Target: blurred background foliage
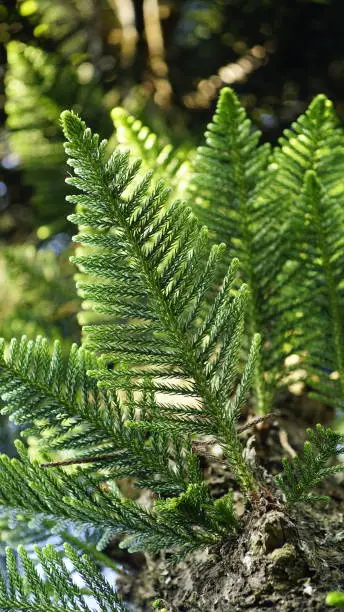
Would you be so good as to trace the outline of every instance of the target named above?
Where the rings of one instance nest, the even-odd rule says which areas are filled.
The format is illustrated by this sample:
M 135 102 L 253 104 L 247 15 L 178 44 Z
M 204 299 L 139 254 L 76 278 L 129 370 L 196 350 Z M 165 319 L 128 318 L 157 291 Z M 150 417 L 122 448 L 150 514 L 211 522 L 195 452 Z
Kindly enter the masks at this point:
M 79 112 L 91 127 L 110 139 L 110 143 L 125 141 L 125 125 L 132 126 L 131 112 L 138 120 L 135 124 L 138 139 L 147 138 L 146 126 L 158 135 L 151 149 L 147 148 L 147 163 L 153 152 L 168 167 L 170 150 L 179 150 L 180 170 L 185 171 L 184 158 L 200 140 L 206 124 L 212 115 L 219 90 L 225 85 L 233 86 L 266 141 L 274 142 L 284 127 L 300 114 L 316 93 L 323 92 L 333 99 L 340 117 L 344 118 L 344 47 L 342 29 L 343 1 L 334 0 L 0 0 L 0 335 L 7 338 L 25 333 L 32 338 L 38 334 L 61 339 L 67 349 L 71 342 L 80 340 L 77 319 L 79 303 L 74 291 L 73 270 L 68 258 L 73 248 L 70 239 L 72 228 L 65 218 L 69 211 L 64 198 L 66 168 L 58 119 L 62 109 L 71 108 Z M 11 451 L 6 441 L 13 436 L 3 419 L 0 438 L 1 450 Z M 181 191 L 183 176 L 177 173 L 173 191 Z M 110 112 L 119 105 L 126 110 Z
M 344 50 L 342 32 L 342 0 L 5 0 L 0 3 L 1 84 L 0 110 L 3 128 L 0 143 L 1 166 L 0 187 L 0 238 L 12 242 L 29 238 L 40 243 L 69 230 L 65 220 L 65 171 L 58 118 L 61 109 L 72 107 L 83 115 L 91 126 L 109 138 L 114 130 L 109 111 L 116 106 L 123 106 L 158 133 L 166 134 L 175 146 L 190 146 L 199 141 L 205 124 L 210 118 L 218 92 L 223 85 L 233 85 L 267 141 L 274 141 L 283 128 L 302 112 L 313 95 L 321 91 L 333 98 L 340 116 L 344 116 Z
M 158 133 L 165 133 L 175 146 L 189 146 L 199 141 L 205 124 L 210 118 L 218 92 L 223 85 L 233 85 L 267 141 L 274 141 L 283 128 L 302 112 L 313 95 L 321 91 L 335 100 L 339 116 L 344 116 L 344 49 L 342 35 L 342 0 L 2 0 L 0 4 L 0 66 L 1 76 L 0 109 L 2 128 L 0 138 L 1 173 L 0 178 L 0 239 L 12 242 L 28 239 L 41 243 L 67 231 L 64 176 L 65 172 L 58 119 L 61 109 L 72 107 L 83 115 L 91 126 L 109 138 L 114 131 L 109 112 L 115 106 L 123 106 Z

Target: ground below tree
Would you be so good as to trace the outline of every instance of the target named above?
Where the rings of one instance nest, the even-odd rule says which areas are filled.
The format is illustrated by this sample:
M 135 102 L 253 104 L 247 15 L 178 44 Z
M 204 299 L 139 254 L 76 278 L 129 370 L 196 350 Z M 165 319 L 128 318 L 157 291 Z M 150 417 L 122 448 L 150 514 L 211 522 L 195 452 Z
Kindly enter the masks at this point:
M 302 449 L 305 429 L 313 419 L 325 421 L 331 416 L 324 408 L 300 399 L 290 403 L 286 411 L 282 408 L 278 417 L 263 427 L 247 434 L 251 458 L 259 467 L 260 479 L 266 488 L 261 495 L 252 500 L 251 509 L 246 510 L 238 537 L 228 539 L 212 549 L 193 554 L 177 565 L 172 567 L 166 555 L 156 559 L 147 557 L 142 569 L 121 581 L 122 592 L 140 611 L 152 610 L 152 602 L 159 597 L 168 612 L 226 612 L 244 610 L 258 611 L 271 609 L 282 612 L 297 610 L 321 611 L 328 609 L 325 603 L 326 593 L 330 590 L 344 589 L 344 490 L 342 474 L 329 479 L 317 489 L 316 494 L 331 496 L 331 502 L 316 502 L 298 507 L 288 511 L 274 492 L 272 475 L 281 468 L 281 456 Z M 214 495 L 219 496 L 232 486 L 231 475 L 221 463 L 202 460 Z M 239 514 L 242 502 L 241 495 L 236 493 Z

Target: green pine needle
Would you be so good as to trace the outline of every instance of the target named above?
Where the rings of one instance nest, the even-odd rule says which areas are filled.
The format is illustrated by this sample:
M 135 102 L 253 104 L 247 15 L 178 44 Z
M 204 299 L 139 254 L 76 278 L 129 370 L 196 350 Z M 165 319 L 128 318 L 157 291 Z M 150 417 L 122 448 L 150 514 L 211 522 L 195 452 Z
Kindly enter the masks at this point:
M 79 610 L 86 612 L 92 612 L 96 603 L 102 612 L 124 612 L 128 609 L 122 604 L 112 586 L 106 581 L 97 567 L 87 555 L 80 556 L 78 552 L 68 544 L 64 545 L 66 559 L 73 564 L 74 570 L 83 579 L 85 586 L 81 587 L 75 583 L 70 570 L 51 544 L 42 549 L 35 547 L 36 559 L 41 565 L 44 572 L 38 571 L 37 566 L 23 547 L 19 547 L 17 554 L 8 547 L 6 553 L 6 574 L 0 577 L 0 607 L 3 612 L 63 612 Z M 92 604 L 88 606 L 87 599 L 93 598 Z
M 344 435 L 337 433 L 330 429 L 318 424 L 314 430 L 310 429 L 307 430 L 308 438 L 304 445 L 304 452 L 302 457 L 296 456 L 293 460 L 284 459 L 283 464 L 283 472 L 276 477 L 276 481 L 283 492 L 288 503 L 307 502 L 314 500 L 328 499 L 320 496 L 315 496 L 310 494 L 311 490 L 326 477 L 344 470 L 344 464 L 342 463 L 328 466 L 329 460 L 344 452 Z
M 165 396 L 170 392 L 195 398 L 191 409 L 195 418 L 189 421 L 190 431 L 214 434 L 226 451 L 231 467 L 245 489 L 254 488 L 254 480 L 242 455 L 241 444 L 235 431 L 233 411 L 224 407 L 235 390 L 240 370 L 240 359 L 248 292 L 245 285 L 235 292 L 237 260 L 233 262 L 214 298 L 209 302 L 223 254 L 223 245 L 209 247 L 206 228 L 201 228 L 191 211 L 181 202 L 169 202 L 167 188 L 161 183 L 151 183 L 150 175 L 140 175 L 137 162 L 131 163 L 129 156 L 117 151 L 106 161 L 104 155 L 106 143 L 101 143 L 77 116 L 70 112 L 64 112 L 61 120 L 67 140 L 66 151 L 75 176 L 67 181 L 83 193 L 69 198 L 79 207 L 70 220 L 82 226 L 82 232 L 74 240 L 95 247 L 74 259 L 89 281 L 78 285 L 82 295 L 93 302 L 99 311 L 114 314 L 111 325 L 95 325 L 86 327 L 86 346 L 102 354 L 107 360 L 122 363 L 117 370 L 99 369 L 93 373 L 104 387 L 128 389 L 128 383 L 140 389 L 149 375 L 152 379 L 155 391 Z M 236 394 L 234 414 L 236 419 L 245 402 L 258 356 L 258 338 L 253 341 L 249 367 Z M 177 404 L 174 416 L 174 426 L 178 425 L 179 413 Z

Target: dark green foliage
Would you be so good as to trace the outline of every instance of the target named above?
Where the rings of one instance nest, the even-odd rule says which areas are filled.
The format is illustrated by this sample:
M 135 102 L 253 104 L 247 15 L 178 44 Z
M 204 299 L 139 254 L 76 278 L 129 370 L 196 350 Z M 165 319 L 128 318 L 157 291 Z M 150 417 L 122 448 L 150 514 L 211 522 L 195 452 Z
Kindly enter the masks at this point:
M 310 429 L 307 430 L 308 438 L 304 445 L 303 457 L 296 456 L 293 460 L 284 459 L 284 468 L 282 473 L 276 477 L 277 482 L 284 494 L 288 503 L 302 502 L 320 499 L 325 499 L 322 497 L 310 495 L 310 491 L 320 482 L 328 476 L 344 470 L 344 464 L 340 464 L 329 466 L 327 465 L 329 460 L 342 453 L 344 449 L 344 435 L 337 433 L 331 429 L 325 428 L 318 424 L 314 430 Z
M 60 345 L 56 340 L 52 350 L 46 340 L 38 337 L 34 343 L 23 336 L 20 342 L 14 339 L 6 349 L 3 343 L 0 365 L 1 396 L 5 406 L 1 412 L 11 415 L 17 424 L 30 426 L 25 431 L 26 435 L 35 434 L 40 435 L 39 443 L 42 448 L 48 450 L 73 450 L 73 458 L 91 456 L 97 467 L 104 466 L 111 470 L 111 476 L 120 478 L 136 476 L 138 486 L 151 488 L 160 493 L 175 494 L 184 490 L 190 482 L 198 482 L 200 478 L 198 471 L 196 458 L 191 455 L 189 445 L 181 442 L 176 435 L 168 435 L 167 431 L 160 430 L 147 437 L 144 433 L 126 426 L 126 419 L 133 419 L 137 411 L 141 411 L 141 418 L 145 418 L 148 404 L 153 411 L 154 399 L 146 391 L 138 401 L 129 393 L 124 401 L 118 394 L 100 390 L 95 379 L 88 376 L 87 370 L 97 367 L 97 358 L 85 350 L 73 345 L 67 359 L 63 357 Z
M 181 499 L 182 507 L 180 503 L 174 505 L 173 500 L 165 504 L 157 503 L 150 509 L 128 498 L 124 498 L 115 484 L 106 474 L 88 472 L 80 469 L 70 474 L 60 468 L 44 470 L 36 463 L 30 462 L 22 445 L 17 445 L 22 459 L 10 459 L 5 455 L 1 455 L 0 474 L 0 502 L 4 508 L 33 517 L 52 518 L 57 522 L 68 521 L 77 526 L 89 526 L 107 529 L 111 535 L 118 533 L 125 537 L 121 545 L 131 551 L 144 550 L 155 553 L 165 549 L 171 549 L 180 556 L 196 548 L 203 547 L 216 542 L 223 535 L 237 527 L 230 496 L 219 504 L 210 498 L 205 489 L 206 484 L 191 485 Z M 200 504 L 202 499 L 206 502 L 200 514 Z
M 75 549 L 66 543 L 65 548 L 66 559 L 73 564 L 74 569 L 82 579 L 84 583 L 84 587 L 77 586 L 73 580 L 73 575 L 53 546 L 49 545 L 42 549 L 35 547 L 35 553 L 44 573 L 44 577 L 23 547 L 19 547 L 17 556 L 9 547 L 6 554 L 6 575 L 0 576 L 0 604 L 2 612 L 63 612 L 79 610 L 90 612 L 95 609 L 93 604 L 97 604 L 102 612 L 125 612 L 126 608 L 121 604 L 114 590 L 105 579 L 89 557 L 85 555 L 81 557 Z M 90 606 L 86 602 L 90 596 L 94 598 Z
M 237 429 L 237 419 L 274 410 L 276 394 L 280 402 L 283 387 L 301 378 L 319 403 L 330 403 L 337 415 L 343 407 L 344 346 L 343 325 L 343 141 L 329 102 L 321 95 L 270 155 L 268 146 L 262 147 L 234 93 L 227 90 L 222 93 L 219 107 L 197 159 L 190 206 L 200 221 L 209 227 L 210 242 L 226 242 L 227 250 L 214 249 L 210 259 L 205 236 L 196 221 L 171 201 L 183 195 L 189 172 L 180 155 L 123 110 L 116 110 L 119 141 L 142 159 L 141 168 L 123 191 L 122 176 L 130 166 L 123 161 L 108 174 L 115 212 L 104 197 L 103 170 L 78 177 L 87 182 L 86 205 L 79 199 L 76 210 L 82 246 L 77 248 L 79 293 L 86 299 L 78 321 L 84 325 L 84 348 L 75 347 L 80 338 L 74 315 L 78 307 L 65 258 L 52 258 L 44 251 L 28 255 L 13 245 L 1 270 L 0 335 L 6 339 L 0 366 L 0 390 L 4 399 L 1 444 L 18 430 L 6 426 L 7 414 L 24 433 L 28 454 L 20 447 L 21 460 L 2 459 L 0 470 L 0 526 L 2 542 L 33 544 L 57 533 L 54 549 L 36 550 L 32 563 L 22 548 L 18 556 L 8 551 L 8 571 L 0 588 L 0 609 L 15 611 L 125 610 L 90 560 L 81 559 L 79 551 L 89 544 L 91 558 L 110 566 L 110 559 L 93 554 L 96 541 L 102 550 L 107 541 L 114 556 L 115 541 L 134 550 L 177 557 L 206 545 L 213 552 L 227 550 L 220 542 L 236 536 L 241 498 L 223 489 L 222 473 L 252 500 L 266 482 L 252 446 L 243 454 L 247 423 Z M 62 138 L 57 121 L 61 108 L 71 107 L 94 128 L 108 136 L 112 129 L 103 107 L 123 104 L 153 126 L 173 125 L 172 142 L 178 142 L 190 128 L 196 134 L 222 84 L 240 82 L 241 101 L 270 140 L 275 139 L 277 124 L 289 122 L 316 86 L 326 91 L 341 91 L 341 50 L 335 47 L 341 26 L 334 3 L 323 0 L 288 2 L 257 1 L 227 2 L 145 2 L 114 0 L 8 0 L 1 9 L 1 39 L 18 38 L 31 45 L 10 44 L 6 94 L 10 148 L 22 163 L 24 183 L 34 192 L 18 204 L 18 170 L 3 173 L 13 183 L 1 203 L 1 233 L 16 243 L 30 227 L 29 242 L 53 237 L 56 231 L 72 229 L 65 223 Z M 302 457 L 286 464 L 278 481 L 288 503 L 309 502 L 320 479 L 343 469 L 335 462 L 343 440 L 336 432 L 315 429 Z M 156 53 L 149 38 L 152 20 L 144 15 L 147 6 L 156 6 L 156 24 L 162 26 L 162 49 Z M 329 593 L 326 604 L 343 606 L 343 592 Z M 64 560 L 60 539 L 74 540 L 78 552 L 67 547 Z M 275 425 L 256 434 L 261 443 L 275 433 Z M 74 570 L 85 576 L 85 588 L 73 585 Z M 172 189 L 163 196 L 155 182 L 161 177 Z M 203 479 L 220 470 L 221 484 Z M 128 216 L 122 201 L 132 198 L 134 208 Z M 33 457 L 46 464 L 62 463 L 59 470 L 32 462 Z M 152 172 L 152 180 L 140 185 L 143 170 Z M 158 599 L 152 607 L 167 610 L 169 603 Z M 311 57 L 306 78 L 300 65 Z M 249 525 L 259 510 L 258 506 L 246 520 Z M 190 121 L 182 116 L 191 107 Z M 297 371 L 285 372 L 291 362 Z M 209 467 L 215 452 L 217 464 Z M 7 69 L 4 52 L 1 67 Z
M 231 493 L 215 502 L 201 476 L 191 434 L 212 435 L 223 448 L 233 472 L 244 490 L 251 491 L 256 485 L 236 431 L 236 424 L 248 393 L 260 338 L 254 337 L 247 365 L 241 365 L 241 349 L 247 291 L 236 283 L 237 261 L 233 262 L 216 296 L 212 298 L 216 267 L 224 249 L 215 246 L 210 251 L 207 265 L 203 265 L 208 249 L 205 229 L 201 230 L 191 212 L 184 204 L 169 202 L 166 188 L 160 183 L 151 186 L 150 177 L 138 174 L 138 164 L 131 165 L 126 154 L 116 153 L 107 161 L 103 159 L 104 143 L 98 149 L 98 141 L 76 116 L 66 112 L 63 117 L 65 131 L 71 141 L 67 148 L 78 178 L 69 180 L 83 189 L 85 195 L 75 197 L 79 212 L 72 218 L 83 225 L 83 234 L 78 237 L 90 250 L 75 259 L 89 275 L 87 285 L 83 283 L 82 290 L 104 316 L 111 316 L 111 323 L 98 323 L 87 329 L 87 344 L 103 355 L 101 362 L 86 350 L 73 347 L 65 359 L 57 342 L 52 350 L 47 341 L 39 338 L 34 342 L 23 338 L 4 347 L 0 377 L 4 409 L 29 434 L 39 435 L 39 448 L 52 452 L 73 451 L 72 458 L 64 461 L 67 471 L 52 469 L 45 471 L 29 461 L 21 449 L 22 461 L 3 456 L 0 474 L 2 506 L 14 512 L 41 516 L 42 520 L 69 521 L 76 525 L 108 528 L 125 536 L 122 545 L 130 549 L 157 552 L 164 548 L 179 554 L 213 543 L 236 528 L 237 524 Z M 136 487 L 149 488 L 161 498 L 148 508 L 129 498 L 125 500 L 112 479 L 134 477 Z M 66 465 L 81 462 L 91 468 L 69 472 Z M 121 364 L 115 370 L 110 366 L 110 360 Z M 170 401 L 172 394 L 182 399 Z

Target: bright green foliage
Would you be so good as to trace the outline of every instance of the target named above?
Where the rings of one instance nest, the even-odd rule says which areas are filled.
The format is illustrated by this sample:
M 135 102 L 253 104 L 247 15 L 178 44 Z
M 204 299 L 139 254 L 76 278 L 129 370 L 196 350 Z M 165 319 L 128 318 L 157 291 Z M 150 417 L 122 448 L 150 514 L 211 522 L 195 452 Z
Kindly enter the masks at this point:
M 162 183 L 151 184 L 150 175 L 138 176 L 139 164 L 130 162 L 128 155 L 116 151 L 107 162 L 104 158 L 105 142 L 100 143 L 80 119 L 68 111 L 62 114 L 63 129 L 68 140 L 66 151 L 76 176 L 67 181 L 82 191 L 81 195 L 69 196 L 69 200 L 78 205 L 78 212 L 69 218 L 84 230 L 74 239 L 79 243 L 96 247 L 92 252 L 72 259 L 89 276 L 88 281 L 78 285 L 83 297 L 94 302 L 96 310 L 118 316 L 111 325 L 95 325 L 86 327 L 86 347 L 101 353 L 109 361 L 122 362 L 117 370 L 101 368 L 94 372 L 102 386 L 110 388 L 135 388 L 143 390 L 148 376 L 156 392 L 181 394 L 195 399 L 187 405 L 168 404 L 164 411 L 168 412 L 166 419 L 173 428 L 182 429 L 186 418 L 189 433 L 212 434 L 224 448 L 232 468 L 245 489 L 253 488 L 252 476 L 242 457 L 242 447 L 237 435 L 235 425 L 247 396 L 259 350 L 259 335 L 253 338 L 251 349 L 239 386 L 235 390 L 239 369 L 247 290 L 243 285 L 234 296 L 232 292 L 237 262 L 233 262 L 212 304 L 207 298 L 212 289 L 217 268 L 222 259 L 223 247 L 214 245 L 209 252 L 206 228 L 200 228 L 190 209 L 180 202 L 168 203 L 168 191 Z
M 103 159 L 104 144 L 98 149 L 98 141 L 75 115 L 66 112 L 63 116 L 65 133 L 71 141 L 66 145 L 78 178 L 69 180 L 84 190 L 84 195 L 73 197 L 78 206 L 74 219 L 83 226 L 82 241 L 90 250 L 75 260 L 89 276 L 81 289 L 104 315 L 112 315 L 112 323 L 97 323 L 87 330 L 87 344 L 103 355 L 101 362 L 89 351 L 73 346 L 68 357 L 63 357 L 58 341 L 52 349 L 46 340 L 39 338 L 33 342 L 24 337 L 3 347 L 0 375 L 1 394 L 5 405 L 4 412 L 38 438 L 41 449 L 59 454 L 69 452 L 64 463 L 84 463 L 92 468 L 67 471 L 51 468 L 45 471 L 30 462 L 21 449 L 22 461 L 3 456 L 0 471 L 0 489 L 3 508 L 21 514 L 39 515 L 44 520 L 64 521 L 68 518 L 73 524 L 106 529 L 126 536 L 121 544 L 132 550 L 158 551 L 171 548 L 178 555 L 213 543 L 238 527 L 231 493 L 216 501 L 211 497 L 207 484 L 202 480 L 191 436 L 210 434 L 223 448 L 230 466 L 243 489 L 249 492 L 257 485 L 243 454 L 243 449 L 236 430 L 236 423 L 247 397 L 259 345 L 259 336 L 254 337 L 247 364 L 241 365 L 241 351 L 247 291 L 236 282 L 237 261 L 233 263 L 213 300 L 216 267 L 222 255 L 223 247 L 212 247 L 205 266 L 208 250 L 206 235 L 185 204 L 167 202 L 167 189 L 160 183 L 151 186 L 150 176 L 138 174 L 138 163 L 131 164 L 126 154 L 116 153 L 107 161 Z M 113 478 L 134 478 L 136 487 L 148 488 L 160 497 L 147 508 L 121 495 Z
M 107 130 L 111 130 L 106 114 L 101 107 L 101 92 L 93 80 L 86 84 L 80 83 L 75 69 L 60 56 L 51 53 L 47 54 L 41 49 L 13 41 L 7 47 L 9 68 L 6 78 L 6 92 L 7 96 L 6 109 L 8 116 L 7 124 L 10 131 L 10 145 L 19 156 L 24 168 L 26 183 L 34 188 L 33 202 L 37 211 L 33 223 L 52 224 L 51 231 L 65 227 L 64 216 L 60 214 L 66 192 L 64 181 L 64 155 L 58 123 L 59 116 L 66 103 L 70 106 L 85 110 L 85 114 L 90 122 Z M 42 160 L 44 160 L 44 172 L 42 168 Z
M 174 198 L 176 188 L 177 194 L 182 193 L 182 188 L 186 185 L 189 172 L 189 166 L 186 160 L 184 152 L 175 150 L 170 143 L 161 143 L 157 135 L 123 108 L 119 107 L 113 109 L 111 114 L 116 131 L 116 135 L 119 145 L 122 145 L 124 149 L 128 150 L 142 161 L 142 166 L 145 171 L 153 170 L 155 178 L 162 178 L 169 181 L 169 185 L 174 187 Z
M 189 485 L 188 489 L 177 498 L 170 498 L 166 500 L 157 501 L 151 514 L 152 526 L 145 530 L 141 528 L 141 534 L 138 529 L 136 534 L 131 534 L 122 541 L 121 547 L 128 548 L 131 552 L 148 549 L 154 552 L 158 552 L 167 546 L 176 550 L 175 559 L 192 550 L 214 544 L 224 537 L 235 531 L 238 525 L 235 515 L 232 497 L 230 493 L 218 503 L 209 494 L 208 485 L 205 483 Z M 127 501 L 125 508 L 129 513 L 134 506 Z
M 79 610 L 90 612 L 94 609 L 94 604 L 98 604 L 100 612 L 125 612 L 126 608 L 121 603 L 112 587 L 104 578 L 99 570 L 86 554 L 81 557 L 75 549 L 66 543 L 65 548 L 66 559 L 73 564 L 74 569 L 84 582 L 84 587 L 77 586 L 73 580 L 73 576 L 61 557 L 55 550 L 53 546 L 49 545 L 42 549 L 35 547 L 37 559 L 41 565 L 44 573 L 44 578 L 23 547 L 19 547 L 17 555 L 8 547 L 6 557 L 6 575 L 0 576 L 0 604 L 2 612 L 63 612 Z M 91 595 L 92 599 L 89 606 L 87 602 Z
M 228 243 L 233 240 L 232 249 L 236 249 L 241 256 L 241 264 L 245 269 L 252 265 L 251 255 L 247 248 L 253 240 L 253 218 L 255 213 L 254 200 L 262 174 L 267 168 L 270 150 L 270 145 L 257 146 L 261 133 L 254 129 L 235 93 L 230 88 L 224 88 L 221 92 L 216 111 L 212 121 L 208 126 L 205 134 L 206 146 L 199 147 L 194 166 L 195 175 L 192 180 L 191 191 L 195 192 L 200 214 L 216 237 L 217 241 Z
M 329 592 L 326 598 L 326 604 L 329 606 L 333 606 L 344 607 L 344 592 L 338 591 Z
M 306 381 L 312 388 L 316 397 L 337 407 L 343 407 L 344 341 L 343 265 L 344 191 L 343 183 L 344 163 L 344 142 L 343 133 L 334 112 L 332 104 L 325 96 L 321 95 L 314 99 L 307 111 L 292 126 L 292 130 L 286 130 L 273 155 L 272 166 L 276 175 L 268 190 L 263 196 L 263 200 L 283 207 L 289 218 L 288 247 L 289 252 L 288 265 L 293 274 L 292 280 L 281 277 L 280 303 L 285 313 L 283 319 L 286 340 L 291 350 L 302 358 L 297 367 L 306 370 Z
M 344 366 L 343 239 L 344 219 L 343 208 L 344 138 L 331 104 L 323 95 L 316 97 L 306 112 L 286 131 L 270 158 L 268 145 L 258 146 L 259 132 L 254 131 L 234 92 L 226 87 L 221 93 L 216 113 L 206 133 L 206 146 L 200 148 L 194 166 L 194 176 L 191 182 L 191 194 L 195 193 L 197 214 L 207 223 L 216 241 L 220 240 L 229 245 L 228 255 L 240 258 L 242 276 L 250 291 L 248 314 L 248 337 L 259 331 L 262 337 L 261 361 L 257 363 L 254 388 L 256 408 L 259 412 L 269 411 L 277 386 L 285 381 L 284 359 L 291 354 L 299 356 L 293 360 L 300 372 L 306 372 L 305 380 L 312 387 L 314 396 L 337 407 L 342 407 Z
M 232 492 L 219 499 L 214 503 L 209 493 L 208 486 L 204 483 L 190 485 L 185 493 L 182 493 L 179 497 L 157 502 L 156 506 L 161 514 L 171 525 L 175 524 L 177 529 L 180 521 L 184 524 L 190 523 L 191 527 L 194 523 L 194 517 L 198 516 L 199 523 L 207 530 L 215 535 L 222 532 L 224 536 L 229 529 L 231 531 L 237 528 L 238 524 L 235 514 Z
M 302 457 L 296 456 L 293 460 L 283 459 L 284 468 L 282 473 L 276 477 L 277 483 L 284 493 L 288 503 L 304 502 L 314 500 L 323 499 L 325 497 L 309 495 L 310 491 L 320 482 L 328 476 L 344 470 L 344 463 L 328 466 L 328 461 L 343 452 L 344 448 L 344 435 L 337 433 L 331 429 L 325 428 L 318 424 L 314 430 L 308 429 L 308 441 L 305 442 L 303 455 Z
M 194 164 L 194 175 L 191 182 L 190 197 L 195 198 L 197 215 L 208 225 L 215 241 L 222 241 L 229 246 L 227 258 L 238 257 L 242 276 L 247 283 L 250 292 L 247 323 L 249 339 L 253 337 L 256 332 L 263 333 L 266 325 L 272 316 L 271 305 L 266 299 L 266 288 L 279 270 L 281 258 L 281 231 L 279 215 L 268 207 L 262 208 L 258 197 L 266 182 L 266 173 L 270 150 L 269 145 L 258 146 L 260 132 L 253 130 L 251 123 L 234 92 L 228 88 L 222 90 L 213 120 L 208 126 L 206 134 L 206 145 L 199 148 Z M 262 363 L 257 363 L 254 385 L 257 412 L 269 412 L 270 406 L 269 391 L 263 383 L 264 369 L 272 379 L 273 367 L 277 352 L 270 342 L 269 351 L 262 351 Z M 281 357 L 281 352 L 278 353 L 277 362 Z

